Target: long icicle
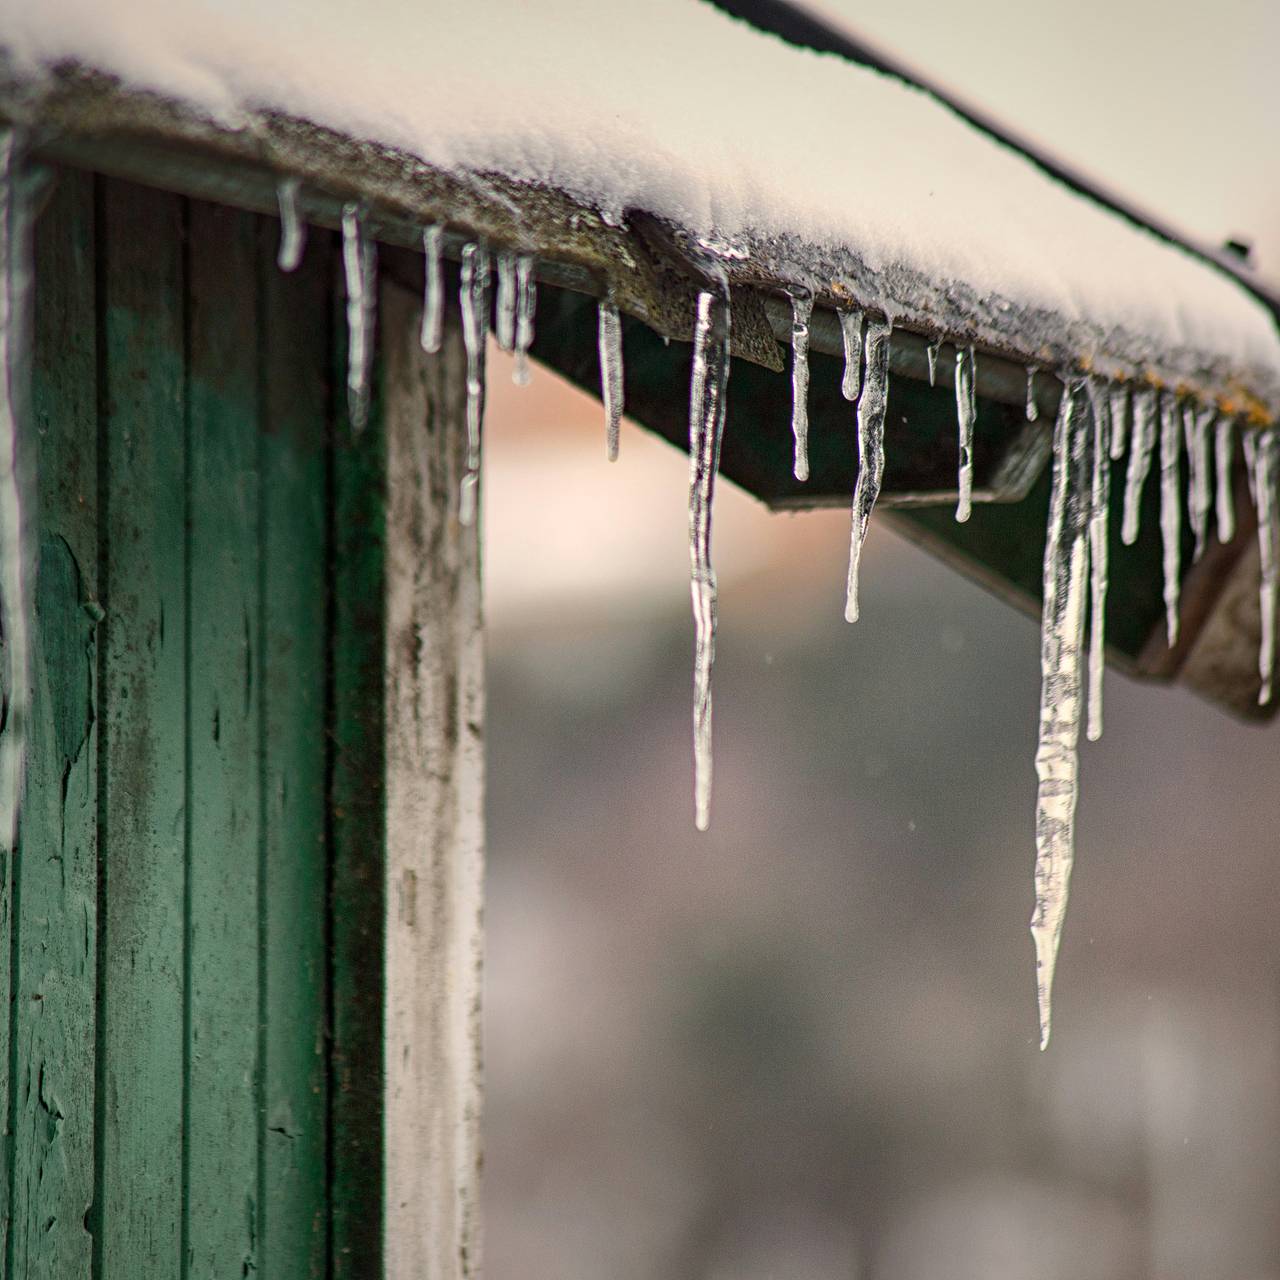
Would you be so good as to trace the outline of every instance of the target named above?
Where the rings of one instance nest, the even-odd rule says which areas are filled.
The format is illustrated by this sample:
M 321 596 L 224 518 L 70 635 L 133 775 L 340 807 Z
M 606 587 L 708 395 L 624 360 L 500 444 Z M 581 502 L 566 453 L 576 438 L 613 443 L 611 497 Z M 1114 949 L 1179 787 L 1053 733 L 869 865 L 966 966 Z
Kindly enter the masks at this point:
M 0 655 L 5 713 L 0 739 L 0 852 L 11 858 L 16 853 L 29 730 L 32 666 L 34 555 L 32 543 L 33 515 L 28 497 L 34 476 L 35 423 L 30 419 L 31 315 L 34 276 L 32 234 L 35 219 L 34 182 L 24 163 L 25 136 L 11 127 L 0 132 L 0 632 L 4 640 Z
M 1081 663 L 1088 568 L 1091 484 L 1092 422 L 1081 381 L 1065 383 L 1055 429 L 1053 483 L 1044 557 L 1041 644 L 1042 687 L 1036 769 L 1039 780 L 1036 819 L 1035 905 L 1030 926 L 1035 946 L 1041 1049 L 1047 1048 L 1052 1028 L 1052 992 L 1056 963 L 1066 911 L 1074 852 L 1074 825 L 1078 788 L 1078 747 L 1081 705 Z
M 1217 534 L 1219 542 L 1225 545 L 1233 541 L 1235 530 L 1233 480 L 1234 424 L 1230 417 L 1223 415 L 1217 421 L 1215 435 L 1216 513 Z
M 1149 471 L 1156 437 L 1158 400 L 1156 390 L 1148 385 L 1135 390 L 1133 398 L 1133 419 L 1129 457 L 1126 478 L 1121 536 L 1125 545 L 1133 545 L 1139 535 L 1142 491 Z
M 862 376 L 864 316 L 862 311 L 856 309 L 839 313 L 842 334 L 844 361 L 844 368 L 841 387 L 843 398 L 856 404 L 861 394 Z
M 1116 461 L 1123 457 L 1126 449 L 1130 411 L 1130 397 L 1129 388 L 1123 383 L 1112 384 L 1110 391 L 1110 460 Z
M 1039 369 L 1035 366 L 1028 366 L 1026 370 L 1025 411 L 1025 417 L 1029 422 L 1038 419 L 1039 413 L 1035 389 L 1035 380 Z
M 1207 541 L 1210 484 L 1209 479 L 1209 428 L 1212 411 L 1205 417 L 1198 412 L 1194 402 L 1187 400 L 1182 407 L 1183 429 L 1188 471 L 1187 504 L 1188 519 L 1194 538 L 1193 562 L 1198 561 L 1203 554 Z
M 809 327 L 813 304 L 812 297 L 808 292 L 796 292 L 791 295 L 792 313 L 792 428 L 794 440 L 794 475 L 797 480 L 807 481 L 809 474 L 808 447 L 808 405 L 809 369 L 808 359 Z
M 532 255 L 525 254 L 518 257 L 516 266 L 517 286 L 517 300 L 515 346 L 515 362 L 512 376 L 515 384 L 521 386 L 528 385 L 530 378 L 528 355 L 534 336 L 534 325 L 536 306 L 536 281 L 534 273 L 535 262 Z
M 443 242 L 443 227 L 437 224 L 424 229 L 422 235 L 424 258 L 424 292 L 420 341 L 423 350 L 428 354 L 435 354 L 440 351 L 443 339 L 444 292 L 442 262 Z
M 857 431 L 859 466 L 852 502 L 852 519 L 845 616 L 849 623 L 857 621 L 859 614 L 859 571 L 861 551 L 872 511 L 880 490 L 884 465 L 884 428 L 888 389 L 888 359 L 891 331 L 890 322 L 872 320 L 867 327 L 865 342 L 866 370 L 857 410 Z
M 464 343 L 467 360 L 466 391 L 467 444 L 466 467 L 460 490 L 459 519 L 464 526 L 475 522 L 481 451 L 481 435 L 485 390 L 485 344 L 488 328 L 488 290 L 489 256 L 484 244 L 470 243 L 463 248 L 460 293 Z
M 722 281 L 719 292 L 702 291 L 698 298 L 694 335 L 689 418 L 690 448 L 689 523 L 692 603 L 695 627 L 694 693 L 693 714 L 695 773 L 695 823 L 698 830 L 708 829 L 712 781 L 712 701 L 711 678 L 714 655 L 717 610 L 716 583 L 711 557 L 711 522 L 713 498 L 725 418 L 725 400 L 730 366 L 728 285 Z
M 295 177 L 281 179 L 277 186 L 277 195 L 281 226 L 281 236 L 278 249 L 277 264 L 281 272 L 290 273 L 296 270 L 302 261 L 306 242 L 306 224 L 300 218 L 297 201 L 301 181 Z
M 1105 662 L 1105 613 L 1108 584 L 1108 546 L 1110 490 L 1111 435 L 1114 429 L 1113 401 L 1107 388 L 1100 379 L 1090 379 L 1089 394 L 1094 421 L 1093 464 L 1090 497 L 1089 544 L 1090 566 L 1090 617 L 1088 663 L 1089 674 L 1086 736 L 1091 741 L 1097 741 L 1103 733 L 1103 686 Z
M 1166 390 L 1160 395 L 1160 426 L 1161 504 L 1160 519 L 1163 547 L 1164 600 L 1166 609 L 1167 643 L 1171 649 L 1177 642 L 1179 627 L 1181 512 L 1180 474 L 1179 470 L 1181 435 L 1180 408 L 1173 393 Z
M 976 357 L 973 346 L 965 348 L 957 347 L 955 363 L 955 394 L 957 410 L 959 463 L 958 468 L 958 500 L 955 515 L 956 522 L 967 522 L 971 516 L 973 475 L 973 435 L 976 416 Z
M 606 455 L 609 461 L 616 461 L 619 453 L 620 424 L 624 409 L 624 393 L 621 321 L 618 307 L 609 300 L 598 303 L 598 351 L 602 399 L 606 421 Z
M 375 248 L 365 230 L 363 209 L 354 201 L 343 206 L 342 221 L 343 262 L 347 296 L 348 348 L 348 405 L 350 421 L 356 431 L 361 430 L 367 422 L 369 399 L 369 379 L 373 350 L 373 326 L 375 310 Z
M 1266 705 L 1272 699 L 1275 662 L 1275 638 L 1280 550 L 1277 540 L 1280 535 L 1280 522 L 1277 518 L 1277 460 L 1280 455 L 1280 435 L 1273 429 L 1259 435 L 1250 452 L 1253 490 L 1255 497 L 1260 558 L 1260 624 L 1259 668 L 1260 682 L 1258 705 Z

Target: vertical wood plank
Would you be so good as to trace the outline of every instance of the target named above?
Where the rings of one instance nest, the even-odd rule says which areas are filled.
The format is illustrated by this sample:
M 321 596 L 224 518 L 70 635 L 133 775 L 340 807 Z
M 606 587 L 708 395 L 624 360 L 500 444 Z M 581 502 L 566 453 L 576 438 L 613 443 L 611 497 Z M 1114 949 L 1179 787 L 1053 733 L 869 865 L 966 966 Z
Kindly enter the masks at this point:
M 100 902 L 99 973 L 99 1147 L 95 1213 L 95 1275 L 99 1280 L 171 1280 L 179 1274 L 183 1193 L 183 1029 L 186 782 L 185 490 L 186 476 L 183 202 L 169 195 L 105 180 L 100 189 L 103 386 L 105 635 L 100 673 L 102 772 L 99 779 Z
M 481 914 L 483 865 L 483 666 L 477 526 L 463 527 L 456 518 L 465 444 L 465 356 L 458 317 L 451 309 L 442 348 L 436 357 L 425 357 L 417 341 L 419 300 L 395 284 L 382 288 L 387 446 L 386 639 L 386 835 L 387 851 L 385 1057 L 386 1274 L 390 1280 L 459 1280 L 479 1274 L 478 1182 L 479 1178 Z
M 331 240 L 314 234 L 302 268 L 287 276 L 275 268 L 277 224 L 262 222 L 258 264 L 262 280 L 263 428 L 260 438 L 262 565 L 260 610 L 263 659 L 261 747 L 265 764 L 265 820 L 262 845 L 263 1006 L 261 1010 L 264 1093 L 262 1172 L 267 1204 L 260 1224 L 262 1273 L 278 1280 L 319 1280 L 327 1272 L 327 1183 L 326 910 L 325 735 L 326 603 L 325 516 Z
M 332 670 L 330 696 L 331 753 L 328 765 L 332 861 L 330 896 L 332 1058 L 331 1063 L 332 1269 L 335 1280 L 383 1276 L 383 973 L 385 835 L 383 673 L 384 641 L 385 450 L 378 376 L 367 424 L 359 436 L 352 431 L 340 391 L 335 402 L 329 505 L 330 517 Z M 342 284 L 336 272 L 330 295 L 335 311 L 334 386 L 345 385 L 346 337 Z
M 194 1279 L 248 1275 L 258 1268 L 257 1239 L 262 1206 L 258 1178 L 258 1097 L 260 756 L 259 493 L 255 322 L 256 230 L 250 214 L 193 201 L 189 212 L 189 545 L 188 549 L 189 771 L 186 1205 L 187 1273 Z
M 93 1198 L 97 875 L 96 595 L 98 570 L 97 443 L 93 180 L 83 173 L 63 172 L 36 226 L 36 302 L 33 373 L 33 419 L 39 438 L 38 501 L 41 541 L 37 594 L 35 700 L 18 872 L 23 880 L 12 965 L 15 1076 L 12 1145 L 12 1233 L 8 1241 L 8 1275 L 36 1278 L 86 1275 L 93 1245 L 85 1220 Z

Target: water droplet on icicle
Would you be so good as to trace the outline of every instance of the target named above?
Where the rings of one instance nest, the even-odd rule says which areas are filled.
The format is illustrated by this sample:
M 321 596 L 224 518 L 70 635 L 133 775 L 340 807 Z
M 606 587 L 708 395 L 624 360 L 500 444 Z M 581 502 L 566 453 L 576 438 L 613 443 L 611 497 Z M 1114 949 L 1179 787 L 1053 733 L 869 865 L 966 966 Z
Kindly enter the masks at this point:
M 611 301 L 601 301 L 598 305 L 598 350 L 602 398 L 606 421 L 606 454 L 609 461 L 616 461 L 619 453 L 620 424 L 624 408 L 623 363 L 621 324 L 619 310 Z
M 1235 533 L 1233 481 L 1234 423 L 1225 415 L 1218 418 L 1215 433 L 1216 516 L 1218 541 L 1224 545 L 1231 542 Z
M 1278 458 L 1280 454 L 1280 434 L 1269 429 L 1252 440 L 1245 434 L 1246 452 L 1256 509 L 1260 559 L 1260 580 L 1259 595 L 1261 630 L 1258 665 L 1260 678 L 1258 705 L 1266 705 L 1272 699 L 1275 662 L 1275 637 L 1278 589 L 1280 585 L 1280 522 L 1277 518 L 1277 502 Z
M 534 336 L 534 324 L 536 305 L 536 281 L 534 275 L 534 258 L 527 254 L 518 256 L 516 265 L 517 293 L 515 342 L 515 361 L 513 371 L 513 381 L 520 386 L 528 385 L 530 378 L 528 355 Z
M 794 443 L 794 475 L 797 480 L 807 481 L 809 474 L 808 450 L 808 407 L 809 367 L 808 363 L 809 325 L 813 304 L 810 293 L 791 293 L 792 315 L 792 390 L 793 399 L 792 428 Z
M 294 176 L 280 180 L 277 186 L 277 193 L 281 230 L 277 259 L 278 268 L 283 272 L 290 273 L 296 270 L 302 261 L 306 240 L 306 225 L 300 217 L 297 204 L 300 180 Z
M 973 435 L 976 416 L 976 358 L 974 347 L 957 348 L 955 364 L 955 392 L 957 411 L 959 460 L 958 471 L 958 500 L 955 515 L 956 522 L 966 522 L 971 517 L 973 476 Z
M 1105 664 L 1105 611 L 1108 586 L 1108 534 L 1110 491 L 1111 434 L 1113 429 L 1112 402 L 1106 386 L 1098 378 L 1089 381 L 1089 397 L 1094 420 L 1093 463 L 1090 496 L 1089 542 L 1090 560 L 1090 619 L 1088 665 L 1089 678 L 1086 735 L 1091 742 L 1101 738 L 1103 719 L 1103 684 Z
M 843 341 L 844 367 L 841 387 L 843 398 L 856 404 L 860 396 L 862 380 L 863 340 L 864 315 L 862 311 L 856 309 L 839 313 Z
M 31 311 L 34 278 L 32 236 L 36 213 L 32 183 L 24 161 L 25 138 L 17 129 L 0 130 L 0 550 L 0 632 L 5 638 L 0 657 L 6 703 L 4 723 L 0 735 L 0 851 L 11 857 L 16 851 L 29 728 L 32 673 L 34 555 L 28 487 L 34 478 L 35 423 L 30 419 L 30 371 L 32 366 Z
M 514 351 L 517 295 L 515 254 L 508 249 L 496 254 L 497 289 L 495 303 L 495 337 L 500 349 L 508 353 Z
M 424 229 L 422 235 L 424 258 L 424 290 L 420 344 L 426 354 L 435 354 L 440 351 L 443 339 L 444 295 L 442 262 L 443 242 L 443 227 L 438 224 Z
M 1130 411 L 1130 397 L 1129 388 L 1122 383 L 1112 385 L 1110 389 L 1110 428 L 1111 434 L 1110 459 L 1115 462 L 1124 456 L 1126 449 Z
M 1036 816 L 1035 906 L 1030 926 L 1035 946 L 1042 1050 L 1047 1046 L 1051 1034 L 1053 981 L 1067 904 L 1074 853 L 1074 826 L 1078 789 L 1078 746 L 1081 705 L 1081 664 L 1089 556 L 1093 424 L 1082 380 L 1065 382 L 1055 429 L 1052 489 L 1044 558 L 1041 639 L 1042 684 L 1036 770 L 1039 779 Z
M 846 620 L 851 623 L 859 618 L 859 572 L 861 551 L 872 511 L 880 490 L 884 465 L 884 428 L 888 389 L 888 363 L 891 329 L 890 322 L 872 320 L 867 326 L 865 342 L 865 375 L 857 410 L 857 430 L 859 465 L 852 503 L 851 540 L 845 614 Z
M 1164 600 L 1166 608 L 1167 642 L 1170 649 L 1177 643 L 1179 627 L 1180 555 L 1181 526 L 1180 463 L 1180 408 L 1173 393 L 1166 390 L 1160 394 L 1160 456 L 1161 506 L 1160 519 L 1163 547 Z
M 481 434 L 485 389 L 485 345 L 488 329 L 489 253 L 482 244 L 468 243 L 462 251 L 460 298 L 467 365 L 466 383 L 467 399 L 466 409 L 467 437 L 466 470 L 460 488 L 459 521 L 466 526 L 475 522 L 481 453 Z
M 1157 433 L 1158 399 L 1156 390 L 1148 385 L 1135 390 L 1133 397 L 1133 418 L 1129 457 L 1125 488 L 1121 536 L 1125 545 L 1133 545 L 1139 536 L 1142 491 L 1149 471 Z
M 714 655 L 717 610 L 716 583 L 711 557 L 711 515 L 725 416 L 725 403 L 730 366 L 728 284 L 722 280 L 719 293 L 704 290 L 699 294 L 694 334 L 689 417 L 690 453 L 689 528 L 691 569 L 691 589 L 695 629 L 694 693 L 693 714 L 695 771 L 695 823 L 698 831 L 708 828 L 712 782 L 712 703 L 711 678 Z
M 354 201 L 343 206 L 342 223 L 343 262 L 347 296 L 348 348 L 348 407 L 351 424 L 356 431 L 362 430 L 368 420 L 369 380 L 373 351 L 373 329 L 376 300 L 376 252 L 374 244 L 367 236 L 362 208 Z

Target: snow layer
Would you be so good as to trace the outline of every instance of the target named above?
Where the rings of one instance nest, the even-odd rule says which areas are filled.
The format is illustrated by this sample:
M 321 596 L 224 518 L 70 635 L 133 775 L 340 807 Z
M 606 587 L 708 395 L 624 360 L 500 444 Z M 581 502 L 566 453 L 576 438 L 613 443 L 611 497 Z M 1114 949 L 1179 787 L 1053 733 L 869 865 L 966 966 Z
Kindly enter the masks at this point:
M 768 237 L 788 234 L 821 246 L 854 246 L 873 270 L 904 265 L 936 282 L 960 281 L 980 293 L 1145 335 L 1158 347 L 1188 347 L 1231 362 L 1280 372 L 1280 338 L 1267 310 L 1225 275 L 1059 185 L 1014 152 L 976 131 L 924 92 L 838 58 L 789 47 L 693 0 L 471 0 L 467 3 L 370 1 L 360 7 L 324 0 L 0 0 L 0 32 L 11 57 L 23 72 L 73 60 L 186 103 L 219 123 L 242 128 L 261 110 L 280 111 L 413 153 L 430 164 L 551 184 L 615 217 L 632 207 L 667 217 L 698 235 Z

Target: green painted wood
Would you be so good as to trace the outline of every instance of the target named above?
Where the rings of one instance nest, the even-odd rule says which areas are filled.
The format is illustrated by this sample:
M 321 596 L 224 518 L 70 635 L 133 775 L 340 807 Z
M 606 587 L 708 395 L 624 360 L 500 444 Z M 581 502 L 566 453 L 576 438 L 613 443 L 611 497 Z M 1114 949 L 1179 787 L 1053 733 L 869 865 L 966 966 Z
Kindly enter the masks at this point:
M 385 884 L 385 749 L 384 682 L 385 444 L 377 376 L 367 425 L 358 436 L 351 429 L 340 390 L 335 402 L 330 501 L 332 562 L 332 752 L 330 766 L 332 829 L 332 977 L 333 1275 L 340 1280 L 379 1276 L 382 1271 L 383 1194 L 382 1181 L 383 1034 L 381 1017 L 369 1013 L 383 1008 Z M 346 353 L 341 284 L 335 284 L 335 387 L 344 386 Z
M 184 204 L 160 193 L 104 182 L 100 226 L 102 297 L 104 495 L 106 636 L 101 673 L 103 777 L 99 805 L 103 910 L 99 920 L 99 1142 L 95 1270 L 100 1280 L 170 1280 L 180 1274 L 184 1191 L 184 1037 L 186 833 L 190 815 L 187 756 L 186 495 Z
M 302 269 L 286 277 L 275 266 L 278 227 L 264 220 L 259 227 L 263 430 L 259 437 L 261 559 L 262 747 L 265 772 L 260 923 L 264 934 L 261 1006 L 263 1095 L 261 1273 L 284 1280 L 318 1280 L 326 1274 L 329 1242 L 327 1188 L 328 1114 L 327 965 L 326 712 L 327 530 L 325 517 L 328 385 L 315 371 L 329 366 L 332 238 L 313 235 Z
M 9 1187 L 13 1224 L 7 1240 L 6 1270 L 12 1275 L 55 1278 L 88 1274 L 92 1243 L 85 1219 L 93 1199 L 97 876 L 96 598 L 98 569 L 96 356 L 94 331 L 93 182 L 87 175 L 67 174 L 55 189 L 37 227 L 35 251 L 39 276 L 45 283 L 35 315 L 33 406 L 41 451 L 50 463 L 39 470 L 38 505 L 49 514 L 42 533 L 38 573 L 34 718 L 21 848 L 15 871 L 20 881 L 13 967 L 12 1181 Z
M 248 1274 L 257 1268 L 260 1203 L 257 1136 L 260 1110 L 257 1017 L 261 961 L 258 923 L 261 838 L 260 700 L 262 671 L 259 574 L 259 497 L 256 344 L 247 340 L 255 324 L 256 238 L 252 217 L 235 210 L 194 202 L 189 205 L 188 330 L 187 625 L 188 779 L 186 935 L 185 1274 L 197 1280 Z

